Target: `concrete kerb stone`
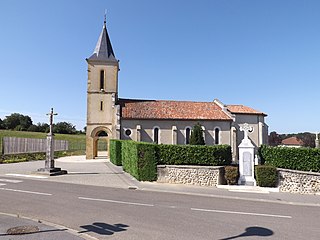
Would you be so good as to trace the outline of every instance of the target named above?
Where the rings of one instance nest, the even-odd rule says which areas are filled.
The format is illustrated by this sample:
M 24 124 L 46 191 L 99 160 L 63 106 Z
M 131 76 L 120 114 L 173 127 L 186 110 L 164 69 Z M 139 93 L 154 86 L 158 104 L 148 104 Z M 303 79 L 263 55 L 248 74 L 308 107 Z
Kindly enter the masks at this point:
M 79 233 L 79 231 L 70 228 L 65 226 L 53 223 L 48 221 L 37 219 L 32 218 L 24 216 L 17 214 L 13 214 L 0 212 L 0 218 L 1 216 L 2 215 L 28 220 L 52 227 L 58 229 L 66 229 L 65 231 L 70 234 L 81 238 L 87 240 L 98 240 L 98 238 L 96 238 L 85 233 Z
M 254 186 L 236 185 L 217 185 L 216 187 L 220 189 L 224 189 L 234 191 L 240 191 L 257 192 L 266 193 L 275 192 L 275 193 L 279 192 L 279 187 L 275 188 L 265 187 Z

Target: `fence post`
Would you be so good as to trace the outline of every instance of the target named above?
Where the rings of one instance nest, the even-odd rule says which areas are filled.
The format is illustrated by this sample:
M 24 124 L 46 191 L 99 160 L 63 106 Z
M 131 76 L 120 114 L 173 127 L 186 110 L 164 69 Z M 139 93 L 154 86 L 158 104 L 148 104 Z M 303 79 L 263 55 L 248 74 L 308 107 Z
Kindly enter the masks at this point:
M 1 149 L 1 153 L 3 156 L 4 152 L 4 148 L 3 141 L 3 137 L 0 138 Z

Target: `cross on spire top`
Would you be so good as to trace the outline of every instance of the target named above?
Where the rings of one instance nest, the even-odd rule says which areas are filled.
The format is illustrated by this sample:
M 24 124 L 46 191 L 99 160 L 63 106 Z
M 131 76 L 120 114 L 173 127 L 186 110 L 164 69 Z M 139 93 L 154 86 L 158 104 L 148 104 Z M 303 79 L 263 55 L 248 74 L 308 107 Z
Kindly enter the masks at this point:
M 106 27 L 106 20 L 107 10 L 105 8 L 104 19 L 104 27 Z

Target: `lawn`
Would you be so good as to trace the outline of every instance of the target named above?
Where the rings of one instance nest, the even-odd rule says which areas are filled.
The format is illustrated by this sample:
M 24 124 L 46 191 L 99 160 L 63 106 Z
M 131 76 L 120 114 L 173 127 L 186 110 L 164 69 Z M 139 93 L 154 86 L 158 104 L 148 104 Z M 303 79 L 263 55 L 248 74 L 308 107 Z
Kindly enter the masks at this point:
M 69 150 L 85 150 L 85 146 L 86 136 L 83 134 L 76 135 L 66 134 L 55 134 L 55 139 L 58 140 L 65 140 L 69 141 Z M 20 131 L 4 130 L 0 130 L 0 150 L 2 147 L 2 138 L 5 137 L 9 137 L 28 138 L 46 138 L 47 133 L 31 132 Z

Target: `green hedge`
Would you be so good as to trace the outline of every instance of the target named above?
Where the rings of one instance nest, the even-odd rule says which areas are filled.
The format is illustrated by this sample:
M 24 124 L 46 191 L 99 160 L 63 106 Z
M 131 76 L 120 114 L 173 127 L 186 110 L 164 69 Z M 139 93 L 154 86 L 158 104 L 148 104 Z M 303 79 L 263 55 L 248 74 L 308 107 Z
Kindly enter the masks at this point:
M 128 172 L 138 180 L 141 181 L 152 181 L 156 180 L 157 176 L 156 148 L 155 144 L 144 143 L 140 142 L 128 141 L 122 141 L 121 145 L 122 153 L 122 163 L 124 171 Z
M 265 187 L 276 187 L 277 185 L 278 178 L 277 174 L 277 170 L 276 167 L 272 166 L 264 165 L 260 165 L 255 167 L 255 172 L 257 183 L 258 186 Z
M 232 160 L 231 147 L 228 145 L 203 146 L 196 145 L 171 145 L 161 144 L 157 146 L 157 154 L 158 164 L 163 165 L 207 165 L 211 166 L 226 165 L 230 165 Z
M 239 177 L 239 173 L 238 166 L 225 166 L 224 173 L 225 180 L 226 180 L 228 185 L 236 185 L 238 182 Z
M 110 142 L 110 147 L 109 145 L 110 151 L 110 161 L 114 164 L 118 166 L 121 166 L 122 164 L 122 158 L 121 153 L 122 155 L 121 146 L 122 140 L 111 139 Z
M 320 172 L 320 149 L 312 148 L 301 148 L 279 147 L 272 147 L 264 145 L 260 147 L 259 152 L 260 157 L 263 163 L 267 165 L 271 165 L 275 167 L 296 170 L 307 171 Z

